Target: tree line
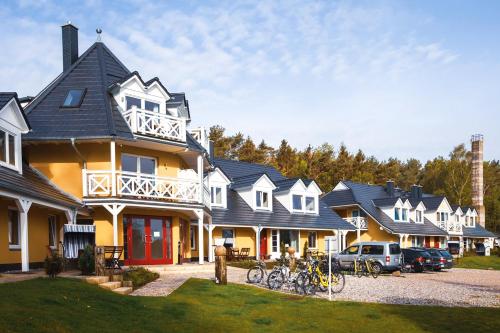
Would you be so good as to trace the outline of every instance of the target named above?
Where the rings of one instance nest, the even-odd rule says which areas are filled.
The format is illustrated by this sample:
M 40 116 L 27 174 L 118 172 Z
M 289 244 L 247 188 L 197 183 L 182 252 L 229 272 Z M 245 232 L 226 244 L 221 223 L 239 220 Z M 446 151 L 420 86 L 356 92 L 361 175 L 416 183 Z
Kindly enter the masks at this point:
M 263 140 L 257 145 L 250 137 L 240 133 L 232 135 L 226 135 L 225 128 L 216 125 L 210 128 L 209 136 L 213 143 L 215 157 L 272 165 L 287 177 L 309 178 L 315 180 L 325 193 L 329 191 L 341 180 L 350 180 L 358 182 L 383 185 L 388 180 L 393 180 L 400 189 L 408 190 L 412 184 L 422 185 L 424 192 L 439 195 L 445 195 L 452 204 L 471 205 L 471 153 L 463 143 L 458 145 L 449 153 L 448 157 L 439 156 L 423 164 L 418 160 L 413 158 L 403 161 L 395 157 L 380 161 L 373 156 L 368 156 L 360 150 L 354 153 L 350 152 L 343 143 L 336 150 L 333 145 L 326 143 L 316 147 L 310 145 L 302 150 L 292 147 L 284 138 L 277 149 L 271 146 Z M 500 161 L 496 160 L 484 161 L 484 202 L 486 213 L 486 228 L 494 232 L 500 232 Z

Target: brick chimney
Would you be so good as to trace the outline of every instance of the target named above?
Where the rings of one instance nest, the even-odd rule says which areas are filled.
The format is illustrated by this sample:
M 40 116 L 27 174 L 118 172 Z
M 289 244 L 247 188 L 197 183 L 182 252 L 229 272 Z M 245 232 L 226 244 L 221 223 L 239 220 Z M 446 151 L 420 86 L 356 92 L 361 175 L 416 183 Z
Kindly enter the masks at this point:
M 68 23 L 62 26 L 62 40 L 63 62 L 63 72 L 70 68 L 72 64 L 76 62 L 78 58 L 78 28 L 68 21 Z
M 485 227 L 485 209 L 483 203 L 484 188 L 483 179 L 483 135 L 479 134 L 476 134 L 471 137 L 472 163 L 472 203 L 478 212 L 479 222 L 481 226 Z

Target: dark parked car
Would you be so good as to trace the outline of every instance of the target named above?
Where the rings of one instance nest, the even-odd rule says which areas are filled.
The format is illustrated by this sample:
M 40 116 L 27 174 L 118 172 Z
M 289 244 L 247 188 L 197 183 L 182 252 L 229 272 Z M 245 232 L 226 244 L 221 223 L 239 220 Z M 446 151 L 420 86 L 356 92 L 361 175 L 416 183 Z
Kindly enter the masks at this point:
M 485 247 L 483 243 L 476 243 L 474 244 L 476 248 L 476 254 L 479 256 L 484 256 L 485 254 Z
M 424 249 L 431 254 L 433 260 L 433 264 L 434 270 L 448 269 L 453 267 L 453 258 L 449 252 L 447 250 L 435 248 L 426 248 L 428 249 Z
M 453 255 L 459 255 L 460 251 L 460 244 L 457 242 L 448 242 L 448 252 Z
M 422 272 L 426 269 L 432 269 L 432 257 L 428 252 L 421 249 L 409 248 L 404 248 L 406 249 L 401 249 L 402 253 L 402 260 L 404 264 L 410 266 L 412 271 L 417 272 Z

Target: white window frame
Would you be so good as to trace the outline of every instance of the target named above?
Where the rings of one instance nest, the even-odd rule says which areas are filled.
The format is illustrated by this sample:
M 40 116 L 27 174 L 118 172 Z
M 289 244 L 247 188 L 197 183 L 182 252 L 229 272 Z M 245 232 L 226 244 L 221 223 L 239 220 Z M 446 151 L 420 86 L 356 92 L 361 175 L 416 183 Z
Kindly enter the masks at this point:
M 216 207 L 223 207 L 224 205 L 224 190 L 223 186 L 219 185 L 211 185 L 210 188 L 211 206 Z M 220 189 L 221 195 L 221 199 L 220 203 L 219 203 L 215 201 L 216 197 L 216 190 L 219 189 Z M 213 189 L 213 194 L 212 192 Z
M 317 204 L 317 198 L 316 196 L 306 195 L 304 197 L 304 208 L 306 213 L 316 213 L 318 209 Z M 307 198 L 309 198 L 313 200 L 313 208 L 312 210 L 307 208 Z
M 408 222 L 409 220 L 409 209 L 405 208 L 401 208 L 401 221 Z
M 17 227 L 18 233 L 18 244 L 11 244 L 12 223 L 12 222 L 7 215 L 8 221 L 8 240 L 9 250 L 17 250 L 21 249 L 21 231 L 19 210 L 17 208 L 13 207 L 8 207 L 8 211 L 15 211 L 17 214 L 17 223 L 18 229 Z
M 315 231 L 310 231 L 309 230 L 307 239 L 308 243 L 308 248 L 313 249 L 317 249 L 317 232 Z M 315 244 L 314 245 L 316 246 L 311 246 L 310 242 L 309 242 L 311 234 L 312 236 L 314 233 L 314 240 Z
M 52 246 L 50 243 L 50 233 L 49 236 L 49 245 L 51 249 L 56 249 L 57 247 L 58 242 L 57 231 L 57 216 L 55 215 L 49 215 L 48 218 L 49 229 L 49 233 L 52 232 L 53 232 L 53 237 L 54 243 Z M 53 226 L 50 225 L 54 224 L 53 225 Z
M 194 226 L 190 226 L 190 246 L 191 250 L 192 250 L 196 251 L 197 247 L 196 246 L 196 227 Z
M 292 211 L 295 212 L 303 212 L 305 208 L 304 205 L 304 195 L 302 194 L 296 193 L 292 193 L 291 196 L 291 203 Z M 294 206 L 294 196 L 298 196 L 300 197 L 300 201 L 301 207 L 300 209 L 296 209 Z
M 254 204 L 256 209 L 259 210 L 268 210 L 270 211 L 272 206 L 271 201 L 272 203 L 272 193 L 268 191 L 261 189 L 256 189 L 254 192 Z M 257 197 L 258 193 L 261 193 L 260 198 L 261 204 L 264 203 L 264 193 L 266 193 L 267 197 L 267 206 L 258 206 L 257 203 Z
M 6 129 L 0 126 L 0 130 L 4 132 L 5 152 L 5 160 L 6 161 L 0 160 L 0 166 L 6 167 L 12 169 L 17 170 L 19 169 L 18 162 L 18 139 L 17 135 Z M 14 141 L 14 159 L 13 164 L 11 164 L 10 157 L 10 153 L 9 136 L 12 136 Z
M 272 229 L 271 232 L 271 253 L 279 253 L 280 251 L 280 234 L 278 229 Z M 274 250 L 273 239 L 274 238 L 276 238 L 276 251 Z
M 141 155 L 126 153 L 122 153 L 120 156 L 120 170 L 123 172 L 132 173 L 134 172 L 127 171 L 123 171 L 123 166 L 121 162 L 123 162 L 121 160 L 122 156 L 129 156 L 137 158 L 137 164 L 136 166 L 138 171 L 134 174 L 141 175 L 144 173 L 140 172 L 140 160 L 141 158 L 154 160 L 155 165 L 154 176 L 157 176 L 158 168 L 158 161 L 156 157 L 151 156 Z M 151 175 L 149 174 L 143 174 L 146 175 Z
M 235 228 L 231 228 L 225 227 L 221 229 L 221 238 L 224 239 L 224 244 L 225 242 L 226 237 L 224 237 L 224 230 L 231 230 L 233 235 L 232 240 L 233 238 L 233 242 L 232 247 L 236 247 L 236 235 Z
M 402 216 L 400 215 L 402 214 L 401 209 L 400 207 L 395 207 L 394 209 L 394 213 L 393 218 L 394 216 L 394 221 L 401 221 Z M 396 211 L 398 211 L 398 219 L 396 219 Z

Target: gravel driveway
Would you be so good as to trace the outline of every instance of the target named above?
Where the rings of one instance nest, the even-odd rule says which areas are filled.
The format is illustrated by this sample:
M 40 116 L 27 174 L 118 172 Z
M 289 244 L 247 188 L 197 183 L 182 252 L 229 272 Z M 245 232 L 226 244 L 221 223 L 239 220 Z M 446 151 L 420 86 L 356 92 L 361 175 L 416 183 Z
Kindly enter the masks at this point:
M 402 304 L 453 306 L 470 307 L 500 307 L 500 271 L 465 269 L 454 268 L 450 270 L 439 272 L 411 273 L 396 277 L 389 275 L 380 276 L 376 279 L 369 277 L 358 278 L 353 276 L 346 276 L 346 284 L 344 290 L 339 294 L 334 295 L 334 300 L 339 300 Z M 191 277 L 211 279 L 214 275 L 214 270 L 205 265 L 204 270 L 197 272 L 190 271 L 184 272 L 165 272 L 158 280 L 147 285 L 140 289 L 134 291 L 133 295 L 166 296 Z M 233 283 L 246 284 L 246 270 L 232 267 L 228 267 L 228 281 Z M 318 297 L 328 297 L 327 293 L 318 293 Z

